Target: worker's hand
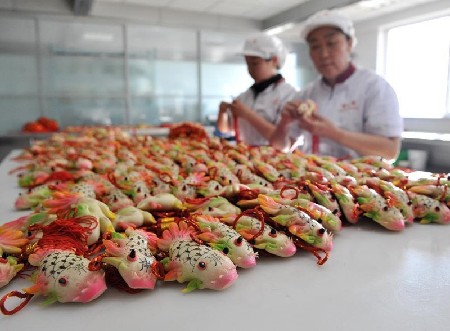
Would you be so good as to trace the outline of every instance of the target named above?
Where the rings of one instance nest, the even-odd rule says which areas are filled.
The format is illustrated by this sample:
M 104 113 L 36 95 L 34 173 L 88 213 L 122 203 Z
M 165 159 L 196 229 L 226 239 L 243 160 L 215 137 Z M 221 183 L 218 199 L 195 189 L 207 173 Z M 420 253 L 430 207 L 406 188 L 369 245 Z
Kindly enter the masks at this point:
M 336 136 L 339 129 L 335 126 L 333 122 L 322 116 L 316 113 L 314 113 L 308 116 L 302 116 L 300 120 L 299 119 L 299 124 L 300 128 L 304 129 L 310 132 L 315 135 L 327 137 L 332 138 Z
M 227 102 L 222 101 L 219 106 L 219 113 L 226 113 L 228 109 L 232 108 L 231 107 L 231 104 Z
M 286 124 L 290 123 L 295 120 L 300 118 L 298 111 L 297 112 L 299 105 L 303 102 L 300 100 L 292 100 L 294 101 L 287 102 L 284 107 L 281 114 L 281 122 Z
M 246 118 L 247 118 L 253 114 L 253 113 L 252 109 L 247 106 L 240 101 L 238 100 L 232 100 L 234 101 L 230 104 L 230 108 L 232 112 L 233 116 L 237 117 Z

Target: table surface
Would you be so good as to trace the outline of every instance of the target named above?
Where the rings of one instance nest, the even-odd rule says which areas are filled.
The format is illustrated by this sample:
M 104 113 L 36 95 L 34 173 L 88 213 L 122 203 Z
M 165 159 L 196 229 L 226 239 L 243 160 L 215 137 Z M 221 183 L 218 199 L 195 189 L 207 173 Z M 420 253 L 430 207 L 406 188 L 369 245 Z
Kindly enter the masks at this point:
M 110 287 L 100 298 L 88 304 L 70 303 L 44 306 L 42 297 L 34 297 L 23 310 L 12 316 L 0 315 L 0 327 L 2 331 L 17 330 L 32 327 L 38 330 L 177 330 L 271 330 L 347 330 L 428 330 L 437 331 L 450 329 L 450 226 L 411 224 L 403 232 L 395 233 L 383 229 L 374 223 L 367 222 L 347 227 L 334 237 L 334 247 L 326 264 L 318 267 L 314 256 L 301 250 L 292 258 L 283 258 L 261 255 L 256 266 L 249 270 L 238 269 L 239 279 L 229 288 L 223 291 L 199 290 L 185 294 L 181 292 L 183 285 L 175 282 L 159 282 L 154 290 L 144 291 L 137 294 L 129 294 Z M 6 174 L 16 166 L 10 155 L 0 164 L 0 209 L 2 213 L 0 224 L 28 213 L 14 211 L 13 203 L 20 191 L 16 184 L 16 176 Z M 30 285 L 30 280 L 16 279 L 0 290 L 0 296 L 14 290 L 19 290 Z M 12 308 L 14 299 L 10 299 L 8 308 Z

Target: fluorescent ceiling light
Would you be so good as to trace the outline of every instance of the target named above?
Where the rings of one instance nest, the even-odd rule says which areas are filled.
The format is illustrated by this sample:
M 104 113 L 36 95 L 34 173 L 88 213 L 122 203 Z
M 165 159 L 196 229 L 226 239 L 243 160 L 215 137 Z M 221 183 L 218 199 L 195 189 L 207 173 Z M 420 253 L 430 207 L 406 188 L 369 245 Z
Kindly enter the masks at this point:
M 391 4 L 396 1 L 390 0 L 365 0 L 357 3 L 358 6 L 369 9 L 375 9 L 379 8 L 384 7 Z
M 271 28 L 266 30 L 266 33 L 270 35 L 276 35 L 281 33 L 285 31 L 293 28 L 294 27 L 294 23 L 287 23 L 285 24 Z
M 90 41 L 109 42 L 113 41 L 114 37 L 113 34 L 107 33 L 85 32 L 87 33 L 83 33 L 82 38 L 84 40 Z

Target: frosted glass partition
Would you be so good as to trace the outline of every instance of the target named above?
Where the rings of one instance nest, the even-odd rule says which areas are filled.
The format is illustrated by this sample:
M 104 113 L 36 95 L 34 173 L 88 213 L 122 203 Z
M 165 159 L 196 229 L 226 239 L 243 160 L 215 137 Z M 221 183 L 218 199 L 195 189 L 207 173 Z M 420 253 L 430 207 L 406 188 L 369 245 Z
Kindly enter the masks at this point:
M 253 81 L 249 75 L 245 64 L 242 58 L 241 63 L 212 63 L 202 62 L 202 89 L 203 95 L 207 97 L 216 96 L 221 96 L 229 101 L 234 97 L 235 97 L 252 85 Z
M 253 82 L 247 71 L 246 65 L 243 57 L 241 54 L 244 41 L 248 33 L 233 33 L 210 31 L 202 31 L 201 36 L 201 54 L 202 111 L 201 118 L 203 122 L 213 122 L 217 115 L 219 103 L 223 100 L 230 101 L 250 86 Z
M 159 125 L 164 123 L 168 123 L 186 121 L 197 121 L 198 100 L 197 97 L 191 97 L 187 96 L 177 97 L 153 96 L 155 97 L 145 97 L 133 98 L 131 107 L 132 109 L 130 120 L 131 124 L 144 124 Z
M 94 24 L 60 21 L 40 21 L 40 37 L 41 47 L 50 55 L 72 55 L 85 54 L 101 56 L 111 56 L 118 55 L 123 56 L 124 49 L 123 40 L 122 25 L 104 24 L 98 23 Z
M 198 76 L 197 36 L 195 31 L 189 31 L 173 28 L 134 26 L 127 27 L 128 51 L 128 75 L 130 99 L 130 123 L 148 123 L 156 125 L 165 122 L 175 122 L 185 120 L 199 120 L 199 110 L 198 101 L 199 97 Z
M 202 120 L 203 122 L 211 125 L 215 125 L 217 120 L 218 115 L 218 111 L 220 102 L 224 101 L 229 102 L 232 100 L 230 96 L 226 97 L 227 96 L 206 96 L 202 98 Z
M 0 88 L 0 135 L 19 132 L 25 122 L 36 120 L 40 115 L 55 118 L 63 128 L 70 125 L 137 124 L 143 123 L 157 125 L 167 122 L 196 121 L 208 124 L 214 124 L 219 103 L 223 100 L 230 101 L 254 83 L 249 75 L 241 52 L 243 43 L 249 32 L 231 32 L 189 29 L 99 21 L 81 22 L 74 18 L 65 20 L 54 17 L 12 18 L 2 16 L 0 20 Z M 291 53 L 282 74 L 295 86 L 300 77 L 298 69 L 301 65 L 300 60 Z
M 248 32 L 236 33 L 213 31 L 202 31 L 201 36 L 201 53 L 202 61 L 209 63 L 218 63 L 225 62 L 223 63 L 243 64 L 244 62 L 241 52 L 242 51 L 245 39 L 249 34 Z
M 126 98 L 124 74 L 124 46 L 122 29 L 121 25 L 114 25 L 71 23 L 55 21 L 45 21 L 40 24 L 41 41 L 42 77 L 42 91 L 45 99 L 44 106 L 44 113 L 58 120 L 62 126 L 85 124 L 124 124 L 126 120 Z
M 63 126 L 80 125 L 122 125 L 126 123 L 125 101 L 123 98 L 105 97 L 78 97 L 51 97 L 46 99 L 47 116 L 57 119 Z
M 20 130 L 25 121 L 31 121 L 38 117 L 40 113 L 36 54 L 36 46 L 34 29 L 35 21 L 31 19 L 19 19 L 2 17 L 0 21 L 0 116 L 2 119 L 0 122 L 0 132 L 7 133 Z
M 68 96 L 72 97 L 101 96 L 125 96 L 123 73 L 124 62 L 123 58 L 93 55 L 57 55 L 44 57 L 42 61 L 43 75 L 43 91 L 45 96 L 50 97 L 63 97 Z
M 34 54 L 25 54 L 15 51 L 14 53 L 0 54 L 0 70 L 1 76 L 5 78 L 0 80 L 0 92 L 2 96 L 14 96 L 16 97 L 33 95 L 37 97 L 38 93 L 36 62 Z
M 217 117 L 218 108 L 221 101 L 231 102 L 234 98 L 253 84 L 253 82 L 247 71 L 245 64 L 222 63 L 202 63 L 202 116 L 201 120 L 207 123 L 211 123 L 215 121 Z
M 20 131 L 24 123 L 36 120 L 40 115 L 38 98 L 34 96 L 20 97 L 0 96 L 0 133 L 3 134 L 15 133 Z
M 287 54 L 284 65 L 283 66 L 280 71 L 286 81 L 296 88 L 299 89 L 301 85 L 302 87 L 301 80 L 300 81 L 301 74 L 299 74 L 305 70 L 305 69 L 300 66 L 298 62 L 297 55 L 295 52 L 291 52 Z

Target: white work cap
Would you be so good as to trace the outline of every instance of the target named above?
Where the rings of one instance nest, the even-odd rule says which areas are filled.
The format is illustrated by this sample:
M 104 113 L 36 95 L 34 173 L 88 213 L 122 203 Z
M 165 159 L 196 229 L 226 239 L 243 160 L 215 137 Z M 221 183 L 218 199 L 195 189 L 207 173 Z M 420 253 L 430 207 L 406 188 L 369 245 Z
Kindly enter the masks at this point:
M 332 26 L 336 27 L 353 40 L 353 47 L 356 43 L 355 31 L 352 20 L 334 10 L 322 10 L 309 17 L 305 22 L 300 34 L 302 38 L 306 41 L 307 38 L 310 32 L 320 27 L 325 26 Z
M 287 53 L 288 53 L 282 41 L 278 37 L 272 36 L 262 32 L 249 36 L 245 41 L 242 54 L 248 56 L 255 56 L 260 57 L 264 59 L 270 59 L 274 56 L 277 56 L 278 60 L 278 70 L 284 65 Z

